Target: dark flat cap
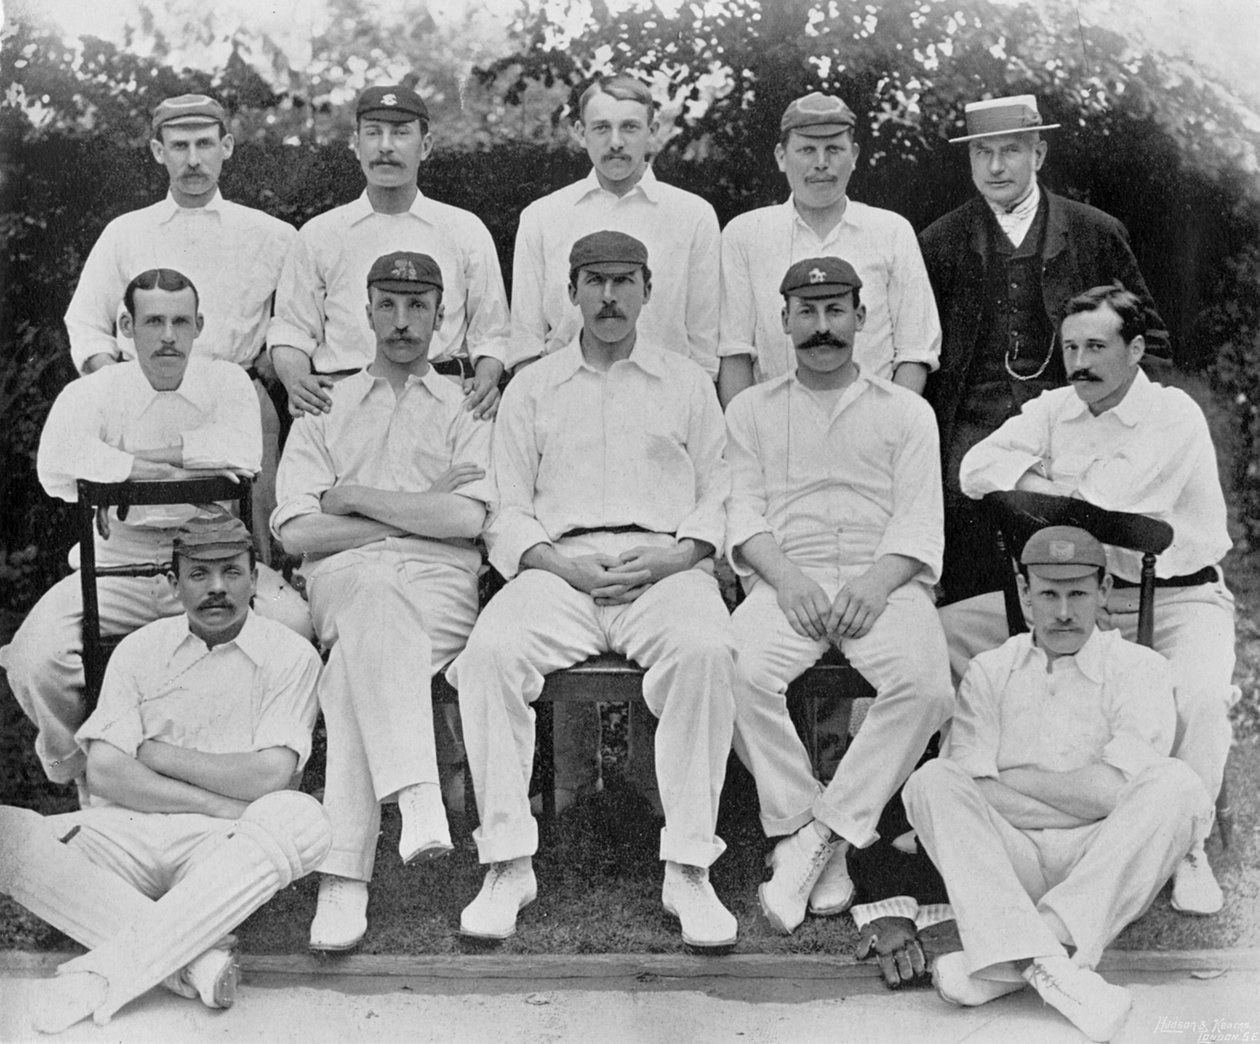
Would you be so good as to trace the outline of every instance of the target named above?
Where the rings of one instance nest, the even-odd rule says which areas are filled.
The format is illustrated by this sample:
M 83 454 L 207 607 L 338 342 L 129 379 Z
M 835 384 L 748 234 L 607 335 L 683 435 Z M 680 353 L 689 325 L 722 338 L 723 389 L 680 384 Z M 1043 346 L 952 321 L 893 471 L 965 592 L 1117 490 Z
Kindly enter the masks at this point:
M 160 103 L 153 112 L 152 130 L 155 137 L 162 126 L 219 124 L 226 129 L 227 123 L 227 114 L 222 105 L 210 96 L 199 94 L 186 94 L 166 99 Z
M 221 508 L 216 508 L 211 512 L 197 515 L 178 529 L 173 542 L 174 553 L 198 559 L 220 559 L 233 557 L 250 549 L 252 545 L 252 538 L 244 523 Z
M 795 100 L 788 105 L 781 119 L 781 133 L 793 130 L 811 137 L 830 137 L 852 128 L 856 122 L 856 116 L 842 99 L 819 92 L 814 92 Z
M 1080 527 L 1054 526 L 1041 529 L 1029 538 L 1021 554 L 1020 560 L 1030 571 L 1045 579 L 1071 579 L 1088 575 L 1100 568 L 1106 568 L 1106 558 L 1103 546 L 1093 535 Z
M 780 294 L 806 298 L 813 298 L 837 296 L 862 287 L 862 282 L 851 264 L 843 259 L 832 257 L 802 259 L 790 266 L 781 283 L 779 290 Z
M 427 254 L 405 251 L 397 251 L 377 258 L 367 274 L 367 285 L 394 292 L 403 293 L 429 287 L 443 290 L 443 282 L 440 268 L 435 260 Z
M 646 267 L 648 262 L 647 248 L 641 241 L 623 232 L 607 230 L 589 234 L 577 240 L 571 250 L 569 260 L 570 271 L 580 268 L 598 267 L 604 271 L 617 270 L 623 271 L 637 267 Z
M 429 116 L 425 103 L 414 90 L 400 85 L 387 85 L 366 88 L 359 94 L 356 104 L 356 119 L 367 118 L 402 123 L 420 120 L 427 124 Z

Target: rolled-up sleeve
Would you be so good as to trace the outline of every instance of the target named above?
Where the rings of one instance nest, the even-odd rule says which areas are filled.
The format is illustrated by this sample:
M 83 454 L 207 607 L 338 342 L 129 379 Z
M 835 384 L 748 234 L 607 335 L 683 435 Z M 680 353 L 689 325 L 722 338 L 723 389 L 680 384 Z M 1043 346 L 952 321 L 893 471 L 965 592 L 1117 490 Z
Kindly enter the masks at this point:
M 933 412 L 924 401 L 916 397 L 907 410 L 908 421 L 893 463 L 892 506 L 891 517 L 873 557 L 896 554 L 922 561 L 927 572 L 925 582 L 935 583 L 939 577 L 943 550 L 943 499 L 939 459 L 939 437 Z
M 506 292 L 495 246 L 488 230 L 482 222 L 469 214 L 466 228 L 462 232 L 465 271 L 467 332 L 466 341 L 469 358 L 474 362 L 483 357 L 505 362 L 508 356 L 510 326 Z
M 1050 449 L 1049 435 L 1050 425 L 1042 396 L 1025 404 L 1021 413 L 1007 420 L 1000 428 L 973 447 L 963 458 L 960 468 L 960 486 L 964 494 L 973 499 L 979 499 L 991 492 L 1013 490 L 1024 473 L 1048 456 Z
M 276 291 L 274 314 L 268 326 L 267 341 L 269 348 L 281 345 L 295 348 L 310 356 L 323 341 L 325 316 L 324 303 L 327 290 L 323 276 L 324 267 L 316 257 L 312 237 L 303 229 L 294 237 L 282 267 Z
M 691 243 L 688 265 L 689 278 L 687 283 L 686 324 L 690 357 L 703 368 L 710 379 L 716 378 L 718 370 L 717 348 L 720 319 L 720 277 L 713 264 L 721 256 L 721 240 L 716 214 L 706 205 L 698 216 Z
M 541 456 L 536 442 L 534 419 L 536 404 L 532 391 L 518 378 L 507 390 L 496 418 L 492 442 L 491 463 L 495 489 L 493 511 L 485 533 L 491 564 L 507 579 L 519 573 L 521 556 L 530 548 L 540 543 L 551 543 L 550 537 L 534 513 L 535 485 Z
M 726 542 L 725 502 L 730 491 L 730 473 L 723 455 L 725 444 L 725 425 L 720 405 L 709 381 L 697 374 L 692 388 L 687 441 L 687 451 L 692 460 L 696 479 L 696 504 L 693 510 L 680 521 L 676 533 L 678 539 L 688 538 L 706 542 L 713 546 L 715 553 L 721 554 Z
M 733 222 L 720 235 L 720 294 L 718 355 L 722 357 L 745 354 L 755 359 L 758 355 L 754 345 L 757 318 L 756 314 L 755 291 L 750 278 L 751 262 L 743 233 L 744 224 Z
M 539 227 L 536 207 L 527 207 L 522 214 L 514 245 L 511 311 L 511 342 L 507 362 L 511 367 L 544 354 L 547 325 L 544 312 L 544 282 L 545 262 L 542 233 Z
M 111 222 L 105 229 L 84 262 L 75 291 L 65 315 L 65 322 L 70 342 L 70 354 L 76 370 L 81 372 L 86 361 L 99 353 L 117 357 L 120 347 L 115 336 L 115 321 L 127 280 L 118 270 L 116 244 L 118 233 L 116 225 Z
M 892 260 L 888 285 L 887 300 L 892 328 L 893 366 L 905 362 L 923 363 L 931 370 L 938 370 L 942 336 L 941 327 L 935 298 L 917 239 L 908 221 L 898 219 L 891 244 Z
M 92 375 L 71 382 L 55 400 L 41 433 L 36 462 L 37 474 L 42 486 L 49 495 L 71 502 L 77 502 L 77 480 L 81 478 L 102 483 L 125 481 L 130 475 L 135 457 L 105 441 L 106 420 L 102 407 L 103 396 L 94 393 L 88 382 L 108 379 Z
M 320 669 L 320 661 L 312 648 L 305 648 L 300 655 L 286 656 L 270 655 L 263 665 L 265 676 L 262 686 L 266 701 L 256 722 L 251 749 L 257 751 L 275 747 L 287 747 L 298 756 L 297 771 L 304 767 L 311 751 L 311 734 L 314 727 L 318 708 L 315 689 Z
M 997 756 L 1000 737 L 999 701 L 1002 688 L 995 679 L 989 676 L 983 663 L 973 661 L 966 673 L 960 686 L 958 700 L 942 756 L 956 763 L 973 778 L 998 778 Z
M 277 505 L 272 514 L 270 524 L 271 531 L 278 538 L 284 524 L 297 517 L 321 513 L 320 497 L 336 483 L 336 469 L 328 452 L 324 436 L 322 417 L 308 414 L 299 418 L 292 427 L 277 471 L 276 486 Z
M 1176 724 L 1175 700 L 1171 666 L 1158 654 L 1147 650 L 1140 662 L 1125 662 L 1122 668 L 1112 665 L 1106 688 L 1110 700 L 1106 710 L 1112 736 L 1102 751 L 1101 761 L 1118 769 L 1128 781 L 1150 766 L 1164 760 L 1172 750 Z
M 750 576 L 753 571 L 736 553 L 741 546 L 756 534 L 773 531 L 766 517 L 768 501 L 760 455 L 759 435 L 749 396 L 737 396 L 730 404 L 726 413 L 727 441 L 725 454 L 731 477 L 731 491 L 727 501 L 727 537 L 726 556 L 737 575 Z
M 96 708 L 76 733 L 76 742 L 85 752 L 92 740 L 103 740 L 134 758 L 145 737 L 140 707 L 140 679 L 149 667 L 151 649 L 144 630 L 124 638 L 110 658 Z

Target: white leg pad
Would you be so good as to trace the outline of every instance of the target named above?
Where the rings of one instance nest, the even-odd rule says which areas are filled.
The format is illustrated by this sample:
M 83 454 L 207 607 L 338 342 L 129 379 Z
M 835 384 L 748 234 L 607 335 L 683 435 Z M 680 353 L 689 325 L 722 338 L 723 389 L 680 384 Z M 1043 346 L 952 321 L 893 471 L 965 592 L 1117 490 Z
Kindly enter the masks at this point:
M 121 1007 L 212 946 L 282 888 L 314 869 L 329 851 L 331 831 L 321 806 L 311 797 L 291 790 L 266 795 L 251 804 L 232 830 L 165 895 L 94 951 L 60 966 L 59 972 L 92 971 L 109 979 L 107 999 L 94 1013 L 95 1022 L 105 1024 Z

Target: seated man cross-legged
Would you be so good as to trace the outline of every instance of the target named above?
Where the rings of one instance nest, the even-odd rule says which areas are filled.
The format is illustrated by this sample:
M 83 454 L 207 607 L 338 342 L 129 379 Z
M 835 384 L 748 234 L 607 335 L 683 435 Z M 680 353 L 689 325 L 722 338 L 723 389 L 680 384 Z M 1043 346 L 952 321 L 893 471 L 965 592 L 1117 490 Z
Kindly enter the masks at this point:
M 865 315 L 860 299 L 861 281 L 849 263 L 833 256 L 798 260 L 781 281 L 783 327 L 795 347 L 796 371 L 744 391 L 729 404 L 727 457 L 732 473 L 727 540 L 732 563 L 749 593 L 732 618 L 737 658 L 735 749 L 756 779 L 763 828 L 770 837 L 784 837 L 773 850 L 774 877 L 760 888 L 761 906 L 773 926 L 790 934 L 809 910 L 821 915 L 843 913 L 853 901 L 854 888 L 846 867 L 846 850 L 871 846 L 883 808 L 917 764 L 930 738 L 949 716 L 953 704 L 945 642 L 930 595 L 942 551 L 942 499 L 935 423 L 929 406 L 916 394 L 859 368 L 851 354 Z M 788 713 L 785 694 L 790 684 L 833 643 L 875 687 L 877 695 L 826 790 L 819 785 Z
M 191 519 L 175 536 L 170 584 L 186 614 L 153 622 L 123 639 L 109 664 L 98 706 L 76 735 L 85 755 L 90 805 L 79 812 L 45 818 L 27 809 L 0 807 L 0 890 L 91 949 L 61 966 L 36 995 L 34 1026 L 55 1033 L 91 1015 L 99 1024 L 158 982 L 212 1007 L 228 1007 L 235 998 L 238 964 L 229 933 L 281 889 L 311 871 L 329 850 L 329 826 L 316 800 L 286 788 L 309 754 L 319 660 L 310 644 L 284 626 L 250 612 L 256 577 L 251 537 L 242 523 L 223 512 Z
M 696 947 L 724 947 L 735 943 L 737 926 L 708 883 L 708 869 L 725 848 L 714 832 L 733 726 L 733 655 L 728 616 L 713 574 L 712 553 L 722 545 L 727 478 L 721 413 L 708 375 L 690 359 L 638 336 L 636 322 L 652 291 L 646 249 L 640 240 L 607 230 L 579 238 L 569 254 L 569 296 L 582 313 L 583 329 L 571 343 L 520 372 L 505 392 L 492 446 L 497 498 L 487 533 L 492 564 L 510 581 L 484 609 L 464 651 L 447 672 L 457 690 L 481 825 L 475 834 L 480 860 L 491 865 L 479 894 L 460 916 L 462 934 L 500 940 L 514 933 L 518 912 L 537 896 L 532 860 L 539 836 L 528 798 L 536 735 L 531 704 L 540 695 L 546 674 L 612 649 L 644 666 L 643 700 L 659 721 L 655 743 L 656 769 L 665 818 L 659 853 L 666 863 L 662 905 L 681 920 L 683 941 Z
M 1019 590 L 1033 630 L 976 657 L 965 675 L 944 752 L 914 773 L 903 791 L 907 815 L 945 881 L 964 949 L 937 958 L 933 978 L 940 996 L 953 1004 L 976 1006 L 1029 985 L 1092 1040 L 1107 1041 L 1120 1031 L 1132 1002 L 1128 990 L 1107 983 L 1093 971 L 1108 943 L 1146 910 L 1192 843 L 1203 838 L 1211 822 L 1211 803 L 1199 776 L 1183 762 L 1170 757 L 1175 725 L 1172 667 L 1159 654 L 1095 626 L 1112 586 L 1102 546 L 1086 531 L 1071 527 L 1050 527 L 1033 534 L 1022 551 Z
M 311 949 L 335 951 L 355 947 L 367 930 L 366 912 L 380 824 L 380 801 L 397 799 L 403 821 L 398 851 L 404 863 L 446 854 L 452 847 L 440 788 L 430 680 L 462 647 L 477 615 L 480 552 L 473 543 L 485 520 L 490 424 L 468 411 L 461 388 L 437 374 L 428 359 L 429 346 L 443 322 L 443 275 L 432 256 L 402 250 L 379 257 L 367 272 L 367 320 L 375 334 L 376 354 L 372 364 L 328 388 L 332 409 L 303 415 L 294 423 L 278 472 L 278 505 L 271 525 L 288 552 L 304 554 L 303 569 L 317 633 L 330 654 L 318 688 L 328 736 L 325 804 L 333 829 L 333 846 L 322 870 L 317 913 L 310 932 Z

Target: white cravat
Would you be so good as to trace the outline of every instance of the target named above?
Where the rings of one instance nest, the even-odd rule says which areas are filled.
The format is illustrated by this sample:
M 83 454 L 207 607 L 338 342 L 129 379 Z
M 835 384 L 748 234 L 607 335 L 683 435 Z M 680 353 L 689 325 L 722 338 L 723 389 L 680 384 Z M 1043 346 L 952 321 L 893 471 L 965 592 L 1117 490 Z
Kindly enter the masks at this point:
M 1000 227 L 1014 247 L 1018 248 L 1022 243 L 1033 223 L 1041 197 L 1038 184 L 1034 177 L 1030 191 L 1024 198 L 1008 209 L 989 202 Z

